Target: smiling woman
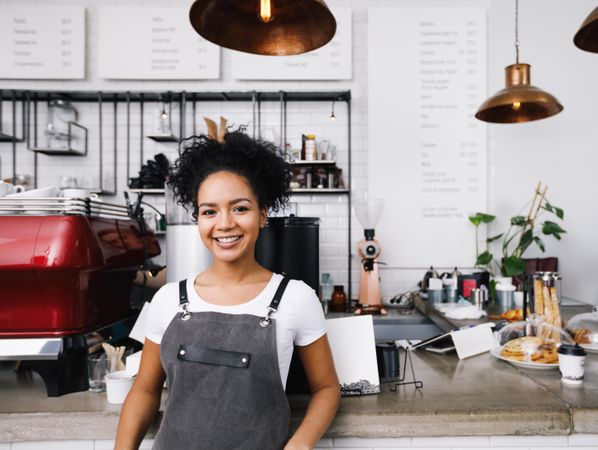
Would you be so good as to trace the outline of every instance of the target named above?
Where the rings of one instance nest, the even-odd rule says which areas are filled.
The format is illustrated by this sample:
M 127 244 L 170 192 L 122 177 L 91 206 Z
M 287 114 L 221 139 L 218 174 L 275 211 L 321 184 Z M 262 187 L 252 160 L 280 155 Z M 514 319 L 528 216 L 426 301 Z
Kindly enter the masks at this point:
M 282 159 L 276 147 L 269 143 L 252 139 L 239 131 L 226 135 L 222 144 L 201 135 L 187 140 L 168 180 L 181 204 L 192 210 L 203 243 L 212 254 L 212 264 L 207 270 L 179 283 L 170 283 L 160 289 L 152 301 L 147 320 L 146 339 L 139 373 L 122 410 L 115 449 L 137 448 L 157 412 L 165 379 L 170 396 L 152 449 L 312 449 L 333 420 L 339 403 L 340 391 L 327 338 L 324 318 L 316 293 L 303 282 L 271 272 L 258 264 L 254 256 L 256 242 L 269 210 L 279 210 L 287 203 L 290 193 L 291 166 Z M 312 393 L 310 405 L 302 423 L 292 436 L 289 432 L 290 412 L 284 389 L 294 348 L 303 363 Z

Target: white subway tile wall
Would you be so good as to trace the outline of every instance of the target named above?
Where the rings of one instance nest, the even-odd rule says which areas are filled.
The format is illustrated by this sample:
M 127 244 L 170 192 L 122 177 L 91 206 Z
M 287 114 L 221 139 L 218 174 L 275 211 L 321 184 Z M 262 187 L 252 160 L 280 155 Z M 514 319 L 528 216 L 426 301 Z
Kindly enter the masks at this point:
M 352 177 L 351 181 L 354 199 L 367 191 L 368 162 L 367 155 L 367 81 L 367 10 L 368 6 L 459 5 L 479 5 L 479 0 L 331 0 L 327 2 L 331 7 L 351 8 L 353 33 L 353 79 L 343 81 L 245 81 L 232 79 L 230 51 L 222 50 L 220 80 L 177 81 L 105 80 L 98 78 L 98 3 L 91 0 L 60 0 L 61 5 L 85 5 L 87 13 L 86 80 L 2 80 L 1 85 L 3 89 L 82 90 L 150 91 L 155 90 L 217 91 L 232 90 L 351 90 L 352 94 Z M 321 257 L 320 272 L 330 272 L 334 284 L 346 285 L 348 281 L 347 262 L 347 196 L 294 196 L 291 201 L 299 205 L 298 214 L 321 216 Z M 335 105 L 336 122 L 328 120 L 331 105 L 326 103 L 289 103 L 287 118 L 287 139 L 293 147 L 299 146 L 301 133 L 312 132 L 319 139 L 329 139 L 336 145 L 338 162 L 347 183 L 348 154 L 347 117 L 345 104 Z M 89 127 L 89 149 L 87 158 L 39 156 L 39 186 L 58 184 L 60 175 L 76 175 L 84 187 L 98 186 L 99 128 L 96 105 L 77 104 L 81 122 Z M 232 126 L 246 125 L 253 132 L 251 105 L 247 103 L 210 102 L 197 104 L 195 119 L 191 117 L 191 104 L 187 108 L 186 134 L 206 131 L 203 116 L 216 119 L 221 115 L 226 116 Z M 417 287 L 417 283 L 423 276 L 426 268 L 386 268 L 381 266 L 382 296 L 391 296 Z M 122 202 L 122 192 L 126 187 L 127 170 L 126 149 L 126 113 L 124 104 L 119 104 L 117 120 L 117 166 L 118 200 Z M 113 165 L 113 107 L 109 102 L 104 105 L 103 137 L 104 167 L 103 185 L 110 188 L 114 182 Z M 131 104 L 130 167 L 128 176 L 135 176 L 140 166 L 140 122 L 139 105 Z M 263 103 L 261 132 L 264 137 L 280 143 L 280 112 L 278 102 Z M 364 236 L 360 226 L 353 214 L 351 239 L 352 267 L 352 291 L 354 298 L 358 292 L 359 258 L 355 256 L 357 243 Z M 155 142 L 143 137 L 143 161 L 163 152 L 172 162 L 177 156 L 176 144 Z M 20 143 L 17 154 L 18 173 L 33 173 L 33 155 Z M 0 178 L 12 176 L 11 145 L 0 144 Z M 162 0 L 105 0 L 101 5 L 136 6 L 163 6 Z M 144 111 L 145 135 L 153 129 L 159 111 L 157 104 L 146 104 Z M 40 104 L 38 143 L 43 141 L 45 106 Z M 148 196 L 144 199 L 163 208 L 163 199 Z M 177 105 L 173 105 L 175 134 L 178 134 Z M 190 0 L 171 0 L 170 5 L 188 5 Z M 18 0 L 0 0 L 0 4 L 18 3 Z M 156 262 L 165 263 L 164 252 Z M 32 4 L 44 2 L 32 0 Z
M 369 438 L 324 438 L 317 444 L 316 449 L 355 450 L 386 450 L 411 448 L 421 450 L 478 450 L 482 449 L 503 450 L 558 450 L 562 449 L 573 450 L 598 450 L 598 434 L 575 434 L 568 436 L 499 436 L 433 437 Z M 75 440 L 71 441 L 45 441 L 9 443 L 0 443 L 0 450 L 111 450 L 115 444 L 113 440 Z M 141 443 L 140 450 L 150 450 L 154 439 L 146 439 Z

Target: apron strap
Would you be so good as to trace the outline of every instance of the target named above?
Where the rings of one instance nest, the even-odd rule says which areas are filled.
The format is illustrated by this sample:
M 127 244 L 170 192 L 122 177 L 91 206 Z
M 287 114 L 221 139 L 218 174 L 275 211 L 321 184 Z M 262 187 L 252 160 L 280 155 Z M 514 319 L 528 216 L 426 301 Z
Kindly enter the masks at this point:
M 181 306 L 189 303 L 187 292 L 186 283 L 186 279 L 179 281 L 179 305 Z
M 191 317 L 191 313 L 187 309 L 189 303 L 186 284 L 187 278 L 183 280 L 179 281 L 179 305 L 182 309 L 181 320 L 187 320 Z
M 280 283 L 276 292 L 268 308 L 273 310 L 273 312 L 277 311 L 278 308 L 283 296 L 285 290 L 290 280 L 291 279 L 285 276 Z
M 282 299 L 285 290 L 290 280 L 291 279 L 285 276 L 281 281 L 275 294 L 269 306 L 266 315 L 259 322 L 260 326 L 264 328 L 269 326 L 271 322 L 270 314 L 276 312 Z

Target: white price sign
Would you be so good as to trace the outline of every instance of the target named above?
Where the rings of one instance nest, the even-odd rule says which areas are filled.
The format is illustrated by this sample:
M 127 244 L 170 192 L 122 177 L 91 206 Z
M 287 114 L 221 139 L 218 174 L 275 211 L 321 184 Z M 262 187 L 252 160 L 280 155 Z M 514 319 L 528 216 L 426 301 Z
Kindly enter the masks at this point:
M 15 4 L 0 5 L 0 59 L 0 78 L 7 79 L 83 79 L 85 75 L 85 8 L 80 6 L 23 6 Z
M 188 19 L 189 7 L 103 7 L 99 9 L 99 77 L 109 79 L 217 79 L 220 75 L 220 48 L 200 37 L 193 29 Z
M 472 267 L 475 263 L 475 229 L 468 220 L 468 214 L 487 210 L 487 144 L 486 125 L 474 118 L 476 108 L 486 99 L 486 10 L 479 7 L 424 7 L 370 8 L 368 12 L 369 40 L 368 44 L 369 68 L 368 96 L 369 106 L 369 192 L 371 196 L 385 198 L 385 208 L 376 233 L 385 246 L 384 261 L 394 267 L 427 267 L 431 265 L 443 267 Z

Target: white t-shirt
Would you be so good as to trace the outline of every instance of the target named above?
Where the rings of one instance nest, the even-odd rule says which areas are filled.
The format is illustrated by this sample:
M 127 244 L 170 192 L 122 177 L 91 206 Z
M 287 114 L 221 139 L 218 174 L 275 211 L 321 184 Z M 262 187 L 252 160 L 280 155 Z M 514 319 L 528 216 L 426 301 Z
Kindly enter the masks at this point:
M 301 280 L 291 280 L 286 288 L 277 312 L 270 316 L 276 320 L 276 332 L 279 368 L 283 386 L 285 387 L 294 346 L 305 346 L 313 342 L 326 333 L 325 318 L 318 298 L 314 290 Z M 211 304 L 200 298 L 194 287 L 195 276 L 187 278 L 187 289 L 189 302 L 188 309 L 191 312 L 209 311 L 232 314 L 250 314 L 263 318 L 283 276 L 275 273 L 263 291 L 251 300 L 240 305 L 226 306 Z M 178 282 L 172 282 L 165 285 L 155 294 L 150 305 L 146 325 L 146 338 L 160 345 L 164 332 L 175 315 L 180 312 Z

